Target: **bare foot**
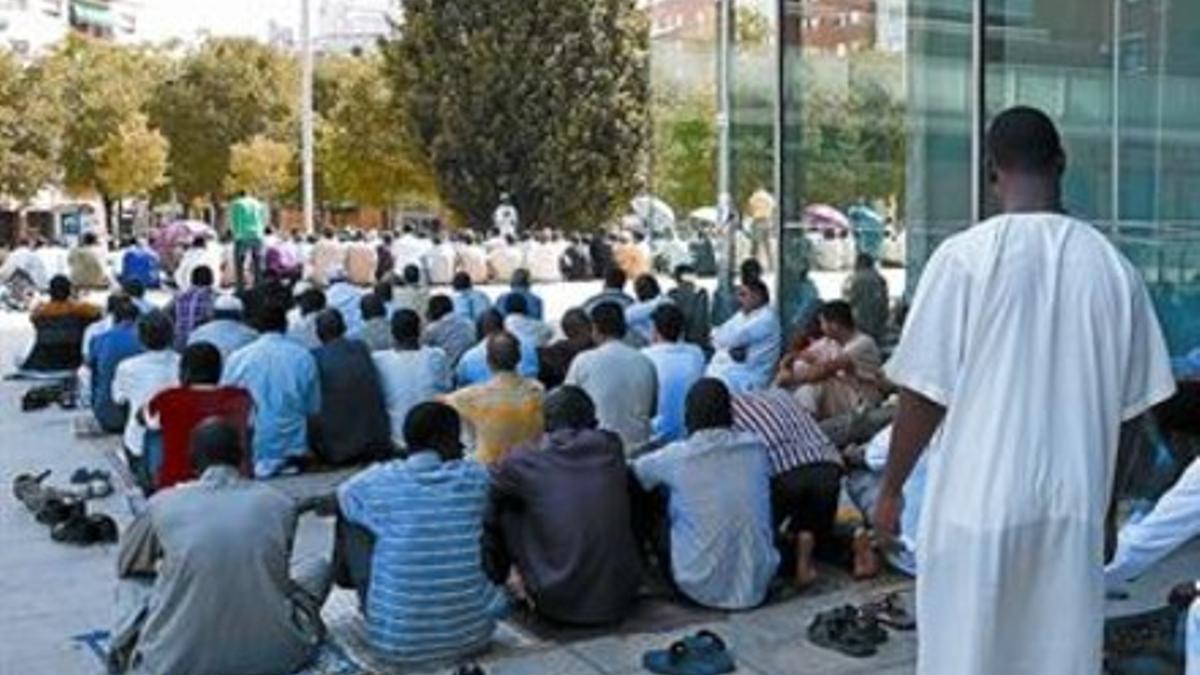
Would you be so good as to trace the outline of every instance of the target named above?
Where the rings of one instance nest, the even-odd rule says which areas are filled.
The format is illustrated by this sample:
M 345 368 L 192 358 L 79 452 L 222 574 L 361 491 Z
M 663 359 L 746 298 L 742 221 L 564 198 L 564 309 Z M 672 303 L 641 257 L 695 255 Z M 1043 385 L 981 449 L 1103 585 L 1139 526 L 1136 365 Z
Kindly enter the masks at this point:
M 881 563 L 869 532 L 861 528 L 855 535 L 852 544 L 853 558 L 853 577 L 860 580 L 873 578 L 879 575 L 881 571 Z
M 817 572 L 812 560 L 815 543 L 813 535 L 808 532 L 799 532 L 796 539 L 796 566 L 794 580 L 797 587 L 802 590 L 812 585 L 817 579 Z

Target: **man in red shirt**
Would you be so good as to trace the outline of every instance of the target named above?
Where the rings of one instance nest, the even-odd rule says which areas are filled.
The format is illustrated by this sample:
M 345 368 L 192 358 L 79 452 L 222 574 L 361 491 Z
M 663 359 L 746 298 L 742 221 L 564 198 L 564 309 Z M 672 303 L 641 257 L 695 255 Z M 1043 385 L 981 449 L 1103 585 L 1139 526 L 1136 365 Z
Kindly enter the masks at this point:
M 148 418 L 162 430 L 162 457 L 149 458 L 154 491 L 195 478 L 188 454 L 189 438 L 194 428 L 208 418 L 217 417 L 232 423 L 245 440 L 253 404 L 250 394 L 243 388 L 219 385 L 222 372 L 222 361 L 219 349 L 208 343 L 203 342 L 187 346 L 180 361 L 180 386 L 165 390 L 156 395 L 147 406 Z

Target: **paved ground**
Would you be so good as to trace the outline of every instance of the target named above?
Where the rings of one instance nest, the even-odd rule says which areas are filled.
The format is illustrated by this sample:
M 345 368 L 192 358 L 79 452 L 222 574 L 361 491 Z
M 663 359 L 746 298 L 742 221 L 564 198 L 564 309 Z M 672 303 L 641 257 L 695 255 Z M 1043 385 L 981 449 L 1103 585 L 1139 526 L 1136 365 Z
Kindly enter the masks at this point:
M 16 474 L 50 468 L 61 482 L 78 466 L 119 468 L 113 459 L 118 439 L 75 439 L 69 414 L 55 409 L 31 414 L 18 413 L 20 393 L 29 385 L 2 381 L 0 391 L 0 575 L 0 675 L 74 675 L 100 672 L 100 661 L 88 643 L 109 626 L 116 547 L 81 549 L 51 543 L 47 532 L 11 497 L 7 486 Z M 752 612 L 733 615 L 708 614 L 698 625 L 649 628 L 641 632 L 574 641 L 548 639 L 516 625 L 507 625 L 501 630 L 496 649 L 482 660 L 492 675 L 622 675 L 640 672 L 640 658 L 645 649 L 663 647 L 679 636 L 707 626 L 725 637 L 740 663 L 739 672 L 762 675 L 878 673 L 888 675 L 913 672 L 915 637 L 896 634 L 872 660 L 854 660 L 811 646 L 803 634 L 814 613 L 847 602 L 859 602 L 908 584 L 893 578 L 866 585 L 852 584 L 833 576 L 814 591 Z M 1134 589 L 1134 599 L 1113 606 L 1114 613 L 1126 613 L 1153 606 L 1173 581 L 1193 575 L 1198 555 L 1178 556 Z M 305 516 L 297 544 L 297 557 L 325 554 L 330 549 L 331 523 Z M 29 336 L 25 317 L 0 313 L 0 372 L 7 372 L 10 357 Z M 595 289 L 563 286 L 544 292 L 552 318 Z M 130 522 L 133 495 L 117 494 L 92 508 L 113 515 L 122 526 Z M 327 605 L 326 618 L 336 623 L 344 618 L 350 601 L 340 594 Z M 347 666 L 343 658 L 316 672 L 349 675 L 373 671 Z M 818 281 L 823 288 L 836 288 L 836 278 Z

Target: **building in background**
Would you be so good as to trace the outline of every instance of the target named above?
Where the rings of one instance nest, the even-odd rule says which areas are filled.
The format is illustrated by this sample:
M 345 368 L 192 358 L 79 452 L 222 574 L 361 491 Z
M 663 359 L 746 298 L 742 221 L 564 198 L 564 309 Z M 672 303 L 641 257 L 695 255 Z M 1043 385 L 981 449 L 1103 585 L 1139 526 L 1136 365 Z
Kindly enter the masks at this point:
M 711 43 L 717 30 L 717 21 L 716 4 L 711 0 L 645 0 L 642 7 L 647 13 L 649 20 L 652 40 L 676 40 Z
M 61 0 L 66 5 L 68 26 L 74 31 L 95 37 L 125 42 L 131 42 L 139 39 L 139 16 L 142 3 L 138 0 Z
M 0 47 L 6 48 L 23 58 L 30 58 L 43 52 L 66 35 L 69 28 L 67 0 L 0 0 Z
M 391 0 L 322 0 L 319 6 L 316 27 L 315 44 L 317 51 L 324 53 L 359 54 L 374 50 L 380 39 L 388 37 L 391 33 L 392 22 L 395 17 L 395 6 Z

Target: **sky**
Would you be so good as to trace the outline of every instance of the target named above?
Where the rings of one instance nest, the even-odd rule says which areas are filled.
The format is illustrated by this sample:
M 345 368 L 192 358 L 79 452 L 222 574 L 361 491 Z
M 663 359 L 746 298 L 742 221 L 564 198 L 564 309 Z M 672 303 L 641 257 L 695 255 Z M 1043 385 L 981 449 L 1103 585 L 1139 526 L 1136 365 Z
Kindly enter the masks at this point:
M 233 35 L 266 38 L 268 25 L 271 20 L 287 25 L 298 26 L 300 16 L 300 0 L 142 0 L 143 6 L 139 31 L 146 40 L 158 41 L 174 37 L 186 39 L 194 38 L 198 31 L 205 30 L 215 35 Z

